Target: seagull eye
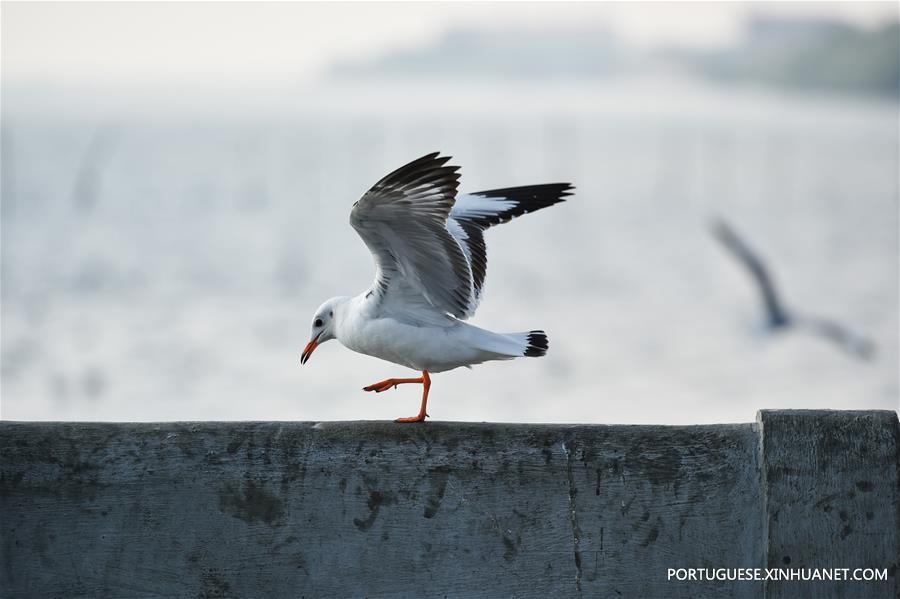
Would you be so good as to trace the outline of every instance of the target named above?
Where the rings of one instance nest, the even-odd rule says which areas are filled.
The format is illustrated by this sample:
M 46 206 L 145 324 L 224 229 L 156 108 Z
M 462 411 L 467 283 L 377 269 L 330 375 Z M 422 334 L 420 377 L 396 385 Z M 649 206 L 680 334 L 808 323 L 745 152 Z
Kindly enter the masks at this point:
M 322 326 L 323 324 L 323 323 L 322 319 L 318 318 L 314 320 L 314 327 L 316 327 L 317 328 Z

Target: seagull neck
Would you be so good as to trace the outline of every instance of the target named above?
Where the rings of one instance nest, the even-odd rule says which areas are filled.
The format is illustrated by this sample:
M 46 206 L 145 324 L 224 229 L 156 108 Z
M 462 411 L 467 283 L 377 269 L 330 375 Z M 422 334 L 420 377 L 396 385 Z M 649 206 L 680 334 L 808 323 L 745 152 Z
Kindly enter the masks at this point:
M 368 290 L 355 296 L 342 298 L 341 302 L 335 309 L 335 315 L 343 321 L 349 321 L 354 320 L 360 317 L 370 317 L 373 313 L 375 306 L 372 295 Z
M 334 318 L 336 322 L 341 322 L 346 319 L 349 307 L 354 298 L 347 296 L 340 296 L 342 297 L 335 298 L 333 306 Z

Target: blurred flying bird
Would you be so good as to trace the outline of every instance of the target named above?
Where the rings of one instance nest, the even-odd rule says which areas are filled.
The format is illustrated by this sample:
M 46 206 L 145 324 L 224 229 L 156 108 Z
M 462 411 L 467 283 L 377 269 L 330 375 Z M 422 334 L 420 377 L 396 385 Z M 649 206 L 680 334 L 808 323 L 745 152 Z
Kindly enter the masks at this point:
M 773 331 L 784 330 L 793 326 L 804 328 L 839 345 L 842 349 L 859 358 L 869 360 L 874 356 L 875 346 L 871 340 L 855 333 L 835 322 L 815 317 L 802 316 L 788 311 L 777 293 L 773 279 L 763 261 L 737 233 L 728 223 L 721 219 L 715 219 L 712 224 L 712 231 L 717 240 L 745 267 L 759 288 L 765 314 L 767 328 Z
M 458 194 L 458 167 L 445 165 L 451 159 L 432 152 L 384 176 L 352 206 L 350 222 L 373 255 L 377 269 L 373 286 L 355 297 L 336 297 L 328 300 L 315 311 L 310 340 L 300 356 L 304 365 L 318 346 L 333 338 L 349 349 L 421 371 L 420 378 L 391 378 L 363 388 L 378 393 L 408 382 L 424 385 L 419 414 L 396 422 L 424 422 L 431 381 L 430 374 L 494 360 L 544 356 L 548 348 L 548 336 L 541 330 L 505 334 L 495 333 L 463 322 L 474 314 L 482 296 L 487 264 L 484 230 L 518 216 L 562 202 L 574 188 L 566 182 Z

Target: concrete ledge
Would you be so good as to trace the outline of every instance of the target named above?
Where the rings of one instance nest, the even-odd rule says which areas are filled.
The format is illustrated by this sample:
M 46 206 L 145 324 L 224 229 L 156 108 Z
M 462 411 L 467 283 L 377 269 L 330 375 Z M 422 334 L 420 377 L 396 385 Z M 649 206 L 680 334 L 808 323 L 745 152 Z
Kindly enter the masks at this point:
M 704 426 L 607 426 L 440 423 L 406 426 L 380 422 L 324 423 L 178 423 L 156 424 L 0 423 L 0 588 L 4 597 L 601 597 L 895 597 L 898 592 L 898 420 L 894 412 L 761 412 L 757 423 Z M 889 569 L 888 580 L 879 582 L 667 582 L 668 568 L 861 567 Z

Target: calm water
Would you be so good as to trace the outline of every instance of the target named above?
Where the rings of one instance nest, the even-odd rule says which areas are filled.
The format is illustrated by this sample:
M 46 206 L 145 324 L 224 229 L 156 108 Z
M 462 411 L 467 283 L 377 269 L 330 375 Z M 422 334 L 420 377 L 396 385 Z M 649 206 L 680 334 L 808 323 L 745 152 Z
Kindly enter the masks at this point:
M 462 190 L 570 180 L 579 190 L 568 203 L 490 231 L 487 294 L 474 323 L 499 331 L 547 329 L 552 349 L 544 359 L 489 364 L 435 376 L 429 413 L 437 420 L 671 423 L 750 421 L 758 408 L 898 408 L 898 119 L 896 106 L 855 101 L 810 102 L 736 91 L 701 101 L 633 103 L 592 93 L 558 110 L 501 109 L 469 100 L 415 112 L 326 110 L 317 104 L 275 116 L 87 118 L 6 111 L 3 118 L 2 307 L 2 418 L 27 420 L 384 419 L 415 413 L 419 390 L 410 386 L 376 396 L 360 391 L 365 384 L 410 371 L 327 344 L 302 369 L 298 362 L 313 311 L 327 297 L 365 290 L 373 275 L 372 259 L 347 222 L 350 206 L 369 185 L 389 170 L 430 150 L 443 150 L 462 166 Z M 708 235 L 707 222 L 716 213 L 729 219 L 767 257 L 788 303 L 804 313 L 834 318 L 875 339 L 879 350 L 873 362 L 860 361 L 801 331 L 773 337 L 763 333 L 756 292 L 745 275 Z

